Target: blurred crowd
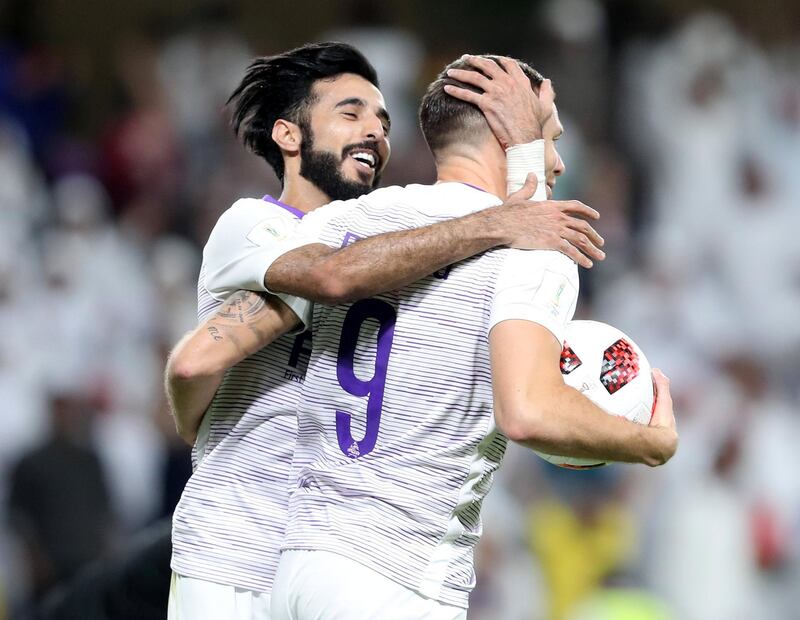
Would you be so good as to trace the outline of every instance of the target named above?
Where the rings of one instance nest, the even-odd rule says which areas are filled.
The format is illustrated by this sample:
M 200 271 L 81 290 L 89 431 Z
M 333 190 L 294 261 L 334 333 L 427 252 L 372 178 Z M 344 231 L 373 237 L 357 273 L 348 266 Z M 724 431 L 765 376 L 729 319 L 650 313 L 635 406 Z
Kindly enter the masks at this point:
M 478 587 L 472 596 L 470 618 L 521 620 L 692 619 L 715 620 L 800 618 L 800 502 L 800 481 L 791 456 L 800 436 L 800 33 L 773 43 L 754 37 L 742 22 L 711 11 L 692 11 L 655 35 L 634 30 L 612 37 L 615 13 L 597 0 L 551 0 L 530 8 L 531 36 L 511 50 L 553 79 L 565 134 L 559 148 L 567 167 L 556 197 L 580 199 L 599 210 L 608 259 L 583 275 L 580 317 L 607 321 L 629 333 L 671 379 L 681 441 L 677 456 L 662 470 L 617 465 L 585 473 L 560 470 L 512 446 L 485 508 L 485 535 L 477 554 Z M 0 40 L 0 516 L 0 620 L 32 604 L 93 560 L 123 548 L 130 535 L 170 515 L 190 468 L 188 449 L 177 439 L 162 396 L 161 375 L 167 350 L 195 323 L 196 283 L 202 247 L 215 220 L 237 198 L 281 191 L 270 169 L 234 141 L 222 108 L 253 55 L 280 51 L 268 42 L 247 40 L 230 22 L 213 13 L 161 36 L 142 33 L 121 37 L 110 53 L 115 72 L 110 111 L 88 121 L 90 89 L 80 89 L 82 64 L 53 46 L 10 35 Z M 433 46 L 421 36 L 369 13 L 363 5 L 359 20 L 307 33 L 306 40 L 344 40 L 357 45 L 376 66 L 393 120 L 393 153 L 384 184 L 432 181 L 432 161 L 415 125 L 416 103 L 426 84 L 445 63 L 463 53 L 506 50 L 471 49 L 463 39 Z

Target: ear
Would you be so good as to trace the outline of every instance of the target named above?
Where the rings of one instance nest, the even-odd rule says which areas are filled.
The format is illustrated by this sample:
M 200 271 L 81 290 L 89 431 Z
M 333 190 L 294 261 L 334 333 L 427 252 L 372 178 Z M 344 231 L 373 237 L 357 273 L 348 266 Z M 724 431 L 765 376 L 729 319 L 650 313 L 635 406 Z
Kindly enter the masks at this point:
M 293 155 L 299 153 L 302 140 L 302 133 L 298 125 L 284 119 L 279 119 L 274 123 L 271 136 L 273 140 L 283 152 Z

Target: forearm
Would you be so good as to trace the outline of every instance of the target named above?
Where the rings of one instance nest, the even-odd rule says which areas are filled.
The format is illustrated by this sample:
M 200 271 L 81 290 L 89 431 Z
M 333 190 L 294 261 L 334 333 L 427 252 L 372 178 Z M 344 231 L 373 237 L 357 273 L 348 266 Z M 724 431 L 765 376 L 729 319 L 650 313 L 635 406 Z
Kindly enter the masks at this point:
M 294 327 L 298 322 L 298 318 L 289 307 L 277 298 L 248 291 L 237 291 L 228 298 L 207 321 L 185 336 L 173 350 L 168 361 L 165 376 L 165 388 L 169 404 L 180 436 L 189 443 L 193 443 L 202 418 L 209 406 L 227 370 L 254 353 Z
M 164 379 L 167 401 L 175 422 L 178 435 L 188 443 L 193 444 L 202 418 L 209 406 L 224 376 L 224 368 L 221 364 L 217 370 L 209 367 L 205 341 L 213 341 L 215 334 L 200 326 L 195 330 L 185 335 L 173 350 L 167 362 Z
M 501 207 L 493 207 L 460 218 L 419 228 L 394 232 L 364 239 L 336 251 L 318 244 L 303 247 L 286 254 L 272 264 L 266 274 L 265 283 L 271 291 L 293 295 L 321 303 L 332 304 L 349 302 L 403 287 L 449 265 L 494 247 L 510 243 Z
M 169 406 L 175 421 L 177 431 L 180 437 L 190 444 L 194 443 L 201 421 L 224 377 L 224 372 L 205 376 L 183 378 L 168 370 L 166 380 L 166 390 Z
M 665 454 L 665 443 L 658 433 L 666 433 L 664 429 L 637 424 L 616 416 L 609 415 L 578 391 L 566 385 L 552 387 L 548 395 L 539 395 L 531 401 L 531 411 L 536 401 L 537 414 L 528 417 L 528 426 L 521 434 L 522 444 L 540 451 L 564 456 L 601 459 L 606 461 L 644 463 L 653 466 L 663 464 L 672 454 Z

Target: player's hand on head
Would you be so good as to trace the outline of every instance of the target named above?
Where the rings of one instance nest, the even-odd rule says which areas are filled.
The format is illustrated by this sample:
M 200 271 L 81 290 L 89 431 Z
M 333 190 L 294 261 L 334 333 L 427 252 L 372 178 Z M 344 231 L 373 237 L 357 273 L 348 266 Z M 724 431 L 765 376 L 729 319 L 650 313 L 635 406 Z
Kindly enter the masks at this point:
M 499 64 L 493 60 L 479 56 L 466 55 L 462 58 L 469 63 L 472 69 L 450 69 L 447 77 L 482 90 L 478 92 L 455 85 L 445 85 L 445 92 L 457 98 L 474 104 L 483 112 L 492 131 L 505 148 L 542 138 L 542 127 L 553 112 L 554 93 L 548 79 L 541 85 L 538 95 L 532 90 L 530 81 L 515 59 L 499 57 Z
M 664 463 L 672 457 L 677 449 L 678 437 L 671 396 L 669 379 L 658 369 L 653 369 L 652 373 L 653 377 L 656 400 L 650 426 L 661 431 L 660 438 L 663 459 Z
M 587 219 L 597 220 L 600 213 L 579 201 L 530 201 L 538 184 L 535 174 L 531 173 L 522 188 L 510 196 L 500 207 L 505 225 L 509 228 L 510 247 L 521 249 L 555 250 L 563 253 L 579 265 L 586 268 L 592 268 L 593 261 L 605 259 L 605 254 L 601 249 L 605 241 L 588 222 Z

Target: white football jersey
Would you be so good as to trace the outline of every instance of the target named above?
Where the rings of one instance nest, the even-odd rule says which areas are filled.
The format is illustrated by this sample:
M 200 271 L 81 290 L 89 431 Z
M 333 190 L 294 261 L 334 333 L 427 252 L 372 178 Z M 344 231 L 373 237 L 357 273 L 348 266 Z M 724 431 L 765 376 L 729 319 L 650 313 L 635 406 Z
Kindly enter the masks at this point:
M 296 488 L 291 496 L 284 549 L 323 550 L 344 555 L 426 596 L 451 605 L 465 607 L 474 584 L 473 549 L 481 534 L 480 508 L 508 442 L 494 424 L 488 333 L 495 324 L 507 319 L 524 319 L 544 325 L 561 342 L 578 297 L 577 266 L 558 252 L 497 249 L 457 263 L 398 291 L 335 307 L 316 305 L 313 315 L 314 344 L 298 411 L 298 437 L 293 466 Z M 339 248 L 363 237 L 431 224 L 498 204 L 501 200 L 479 189 L 457 182 L 428 186 L 414 185 L 381 189 L 350 203 L 321 229 L 319 241 Z
M 174 514 L 172 570 L 183 576 L 261 592 L 270 592 L 287 518 L 290 465 L 296 438 L 296 407 L 311 347 L 310 333 L 284 336 L 230 369 L 205 415 L 193 454 L 194 470 Z M 230 294 L 239 289 L 264 291 L 263 275 L 272 260 L 287 251 L 287 244 L 303 214 L 271 198 L 239 200 L 220 217 L 204 249 L 203 264 L 198 284 L 198 317 L 201 322 L 211 315 Z M 298 298 L 279 295 L 303 319 L 311 304 Z

